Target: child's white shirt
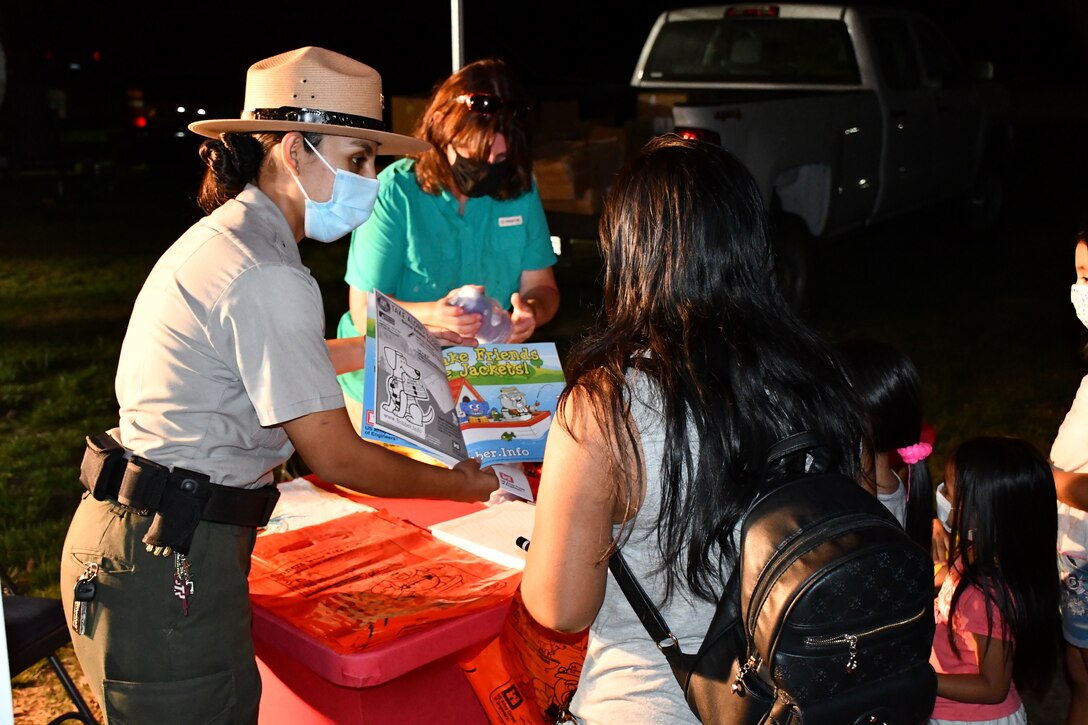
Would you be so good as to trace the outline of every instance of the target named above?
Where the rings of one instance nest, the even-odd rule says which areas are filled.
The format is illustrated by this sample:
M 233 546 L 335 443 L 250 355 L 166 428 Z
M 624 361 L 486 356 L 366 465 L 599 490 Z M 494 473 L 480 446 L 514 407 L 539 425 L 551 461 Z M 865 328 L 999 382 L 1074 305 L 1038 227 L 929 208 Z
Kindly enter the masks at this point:
M 1050 459 L 1055 468 L 1069 472 L 1088 472 L 1088 375 L 1082 379 L 1074 400 L 1061 425 L 1052 445 Z M 1074 559 L 1088 560 L 1088 513 L 1058 501 L 1058 551 Z
M 907 493 L 902 481 L 898 474 L 893 471 L 892 475 L 896 478 L 897 486 L 893 492 L 887 493 L 877 492 L 877 499 L 890 511 L 904 529 L 905 523 L 907 500 Z

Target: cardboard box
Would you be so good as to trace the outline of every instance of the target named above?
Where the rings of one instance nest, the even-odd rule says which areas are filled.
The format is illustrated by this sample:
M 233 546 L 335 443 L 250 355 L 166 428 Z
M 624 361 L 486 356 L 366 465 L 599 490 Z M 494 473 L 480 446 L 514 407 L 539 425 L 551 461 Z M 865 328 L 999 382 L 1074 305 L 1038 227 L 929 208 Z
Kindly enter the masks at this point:
M 546 209 L 571 213 L 596 214 L 600 208 L 600 202 L 626 158 L 622 129 L 588 130 L 590 138 L 567 141 L 555 141 L 538 147 L 534 164 L 534 175 L 538 190 Z
M 685 103 L 688 99 L 688 94 L 684 92 L 671 92 L 647 91 L 638 93 L 636 108 L 636 118 L 650 118 L 671 117 L 673 107 L 678 103 Z
M 412 96 L 394 96 L 391 100 L 391 132 L 411 136 L 415 129 L 417 121 L 425 109 L 429 99 L 428 97 Z
M 539 118 L 536 132 L 538 137 L 542 139 L 559 139 L 570 138 L 574 135 L 580 119 L 580 111 L 578 102 L 573 100 L 546 100 L 539 103 Z
M 624 163 L 625 157 L 625 148 L 618 137 L 605 137 L 587 139 L 584 149 L 588 156 L 593 179 L 592 186 L 602 191 L 606 190 L 611 186 L 616 173 Z
M 555 141 L 538 147 L 534 156 L 533 172 L 541 199 L 549 199 L 575 200 L 593 185 L 594 178 L 590 155 L 585 152 L 585 141 Z
M 547 211 L 570 214 L 594 215 L 600 212 L 604 192 L 596 188 L 589 188 L 576 198 L 572 199 L 552 199 L 542 198 L 543 207 Z
M 626 158 L 631 158 L 639 153 L 642 147 L 653 137 L 658 134 L 653 119 L 633 119 L 625 123 Z
M 585 136 L 588 140 L 602 140 L 609 139 L 617 141 L 621 146 L 625 146 L 626 129 L 618 126 L 614 126 L 600 122 L 589 122 L 586 127 Z

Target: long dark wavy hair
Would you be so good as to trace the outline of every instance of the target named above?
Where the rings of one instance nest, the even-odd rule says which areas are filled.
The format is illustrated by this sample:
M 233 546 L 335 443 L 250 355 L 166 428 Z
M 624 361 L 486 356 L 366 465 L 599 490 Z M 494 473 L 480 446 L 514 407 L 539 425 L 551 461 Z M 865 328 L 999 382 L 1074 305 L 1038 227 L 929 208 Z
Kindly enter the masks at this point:
M 415 171 L 417 182 L 424 191 L 433 195 L 454 186 L 445 148 L 454 145 L 468 151 L 470 160 L 485 161 L 489 156 L 491 144 L 497 134 L 504 134 L 507 144 L 508 175 L 493 196 L 499 199 L 515 198 L 530 190 L 532 183 L 532 162 L 525 109 L 528 105 L 526 93 L 508 65 L 500 59 L 482 59 L 466 65 L 450 76 L 435 89 L 425 111 L 421 114 L 414 136 L 432 144 L 432 148 L 415 156 Z M 471 111 L 468 106 L 454 99 L 473 92 L 495 94 L 511 105 L 496 113 L 488 114 Z
M 959 444 L 946 465 L 945 480 L 953 482 L 952 533 L 948 556 L 949 571 L 957 559 L 963 572 L 951 600 L 948 618 L 952 623 L 957 605 L 967 587 L 976 586 L 986 599 L 987 633 L 994 635 L 993 611 L 1000 612 L 1005 629 L 997 635 L 1013 644 L 1013 676 L 1018 688 L 1045 692 L 1054 671 L 1058 652 L 1060 627 L 1059 608 L 1060 587 L 1055 552 L 1057 531 L 1056 492 L 1051 468 L 1046 458 L 1029 441 L 1009 437 L 977 437 Z M 956 649 L 951 625 L 948 642 Z
M 863 406 L 871 450 L 883 454 L 920 443 L 923 421 L 923 392 L 919 374 L 910 357 L 901 350 L 885 342 L 869 339 L 854 339 L 841 342 L 836 345 L 849 379 Z M 908 465 L 908 493 L 905 528 L 909 536 L 926 550 L 930 549 L 934 511 L 932 482 L 926 459 Z M 868 477 L 875 484 L 875 471 L 863 471 L 862 475 Z
M 607 454 L 611 483 L 629 511 L 642 490 L 645 471 L 630 406 L 629 371 L 638 370 L 659 389 L 666 429 L 660 511 L 643 513 L 658 516 L 658 541 L 668 597 L 682 580 L 699 597 L 712 601 L 721 588 L 722 562 L 736 562 L 733 530 L 753 495 L 768 447 L 783 436 L 805 429 L 821 433 L 848 474 L 857 477 L 861 423 L 859 409 L 830 346 L 797 318 L 777 286 L 763 203 L 753 177 L 736 157 L 717 146 L 668 135 L 653 139 L 619 174 L 602 212 L 599 231 L 605 262 L 602 325 L 573 349 L 567 365 L 570 383 L 559 403 L 565 406 L 575 391 L 583 393 L 593 417 L 610 438 Z M 633 481 L 625 472 L 633 460 L 638 473 Z

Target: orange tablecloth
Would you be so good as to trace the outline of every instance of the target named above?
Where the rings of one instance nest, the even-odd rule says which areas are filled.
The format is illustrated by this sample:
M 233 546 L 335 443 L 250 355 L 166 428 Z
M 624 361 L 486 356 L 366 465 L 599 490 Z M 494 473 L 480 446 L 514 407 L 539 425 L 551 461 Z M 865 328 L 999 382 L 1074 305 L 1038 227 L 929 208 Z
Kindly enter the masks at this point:
M 254 551 L 250 598 L 254 604 L 254 636 L 264 687 L 260 718 L 261 723 L 414 722 L 488 723 L 488 719 L 460 669 L 459 657 L 496 637 L 502 628 L 521 573 L 477 558 L 436 539 L 421 527 L 478 510 L 483 504 L 355 496 L 313 478 L 312 484 L 379 509 L 378 513 L 365 512 L 294 531 L 260 537 Z

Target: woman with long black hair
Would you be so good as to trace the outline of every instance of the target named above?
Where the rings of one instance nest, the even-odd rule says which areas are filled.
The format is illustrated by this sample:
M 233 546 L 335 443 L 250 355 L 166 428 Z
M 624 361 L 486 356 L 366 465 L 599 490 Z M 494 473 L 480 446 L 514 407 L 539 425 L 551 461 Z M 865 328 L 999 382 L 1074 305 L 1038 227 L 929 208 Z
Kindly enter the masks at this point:
M 541 624 L 567 632 L 591 627 L 586 661 L 571 710 L 583 722 L 695 722 L 669 667 L 608 572 L 608 558 L 617 545 L 687 652 L 698 648 L 739 548 L 734 532 L 753 495 L 768 447 L 788 434 L 808 429 L 822 435 L 848 474 L 857 475 L 862 426 L 857 405 L 831 348 L 795 315 L 777 287 L 762 198 L 749 172 L 734 156 L 719 147 L 670 135 L 653 139 L 619 175 L 602 213 L 600 232 L 605 261 L 603 326 L 574 350 L 567 364 L 569 385 L 562 397 L 558 423 L 550 433 L 522 590 L 527 609 Z

